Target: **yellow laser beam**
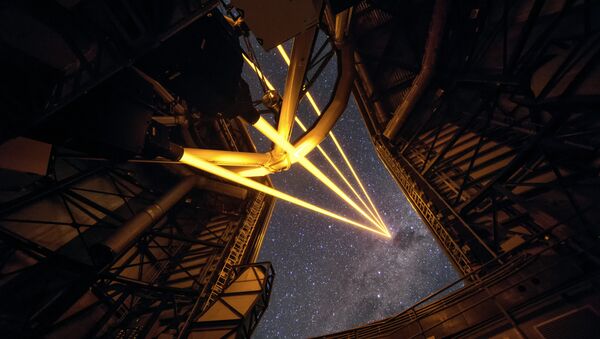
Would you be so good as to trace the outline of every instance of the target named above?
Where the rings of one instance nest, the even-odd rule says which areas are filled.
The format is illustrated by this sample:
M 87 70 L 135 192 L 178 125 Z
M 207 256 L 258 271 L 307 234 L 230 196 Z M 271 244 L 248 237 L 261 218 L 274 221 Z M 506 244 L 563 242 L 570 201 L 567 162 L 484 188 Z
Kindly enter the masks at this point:
M 340 152 L 347 165 L 350 169 L 355 179 L 359 184 L 359 186 L 367 198 L 372 208 L 369 208 L 353 187 L 348 181 L 331 159 L 319 145 L 318 147 L 319 150 L 338 174 L 342 178 L 346 184 L 353 192 L 369 212 L 377 221 L 377 226 L 388 235 L 390 234 L 378 211 L 367 192 L 353 167 L 334 134 L 330 131 L 334 143 Z M 242 55 L 248 65 L 258 76 L 264 80 L 267 87 L 271 90 L 275 89 L 271 83 L 245 54 Z M 308 99 L 316 113 L 320 115 L 321 113 L 312 96 L 308 91 L 306 94 Z M 277 48 L 288 65 L 290 64 L 290 60 L 287 54 L 280 44 Z M 300 119 L 296 115 L 295 122 L 306 132 L 306 128 Z
M 365 230 L 390 238 L 390 235 L 382 232 L 340 215 L 287 194 L 243 176 L 197 157 L 185 149 L 180 162 L 194 167 L 225 179 L 272 196 L 289 202 L 299 206 L 330 217 L 344 222 Z
M 337 165 L 333 161 L 331 158 L 324 150 L 319 144 L 317 148 L 322 155 L 338 175 L 350 189 L 353 193 L 367 210 L 370 215 L 377 220 L 377 216 L 373 213 L 369 207 L 356 190 L 341 171 Z M 296 122 L 305 133 L 307 130 L 306 126 L 302 123 L 303 122 L 296 117 Z M 385 225 L 381 222 L 378 226 L 382 231 L 387 232 Z
M 368 220 L 376 227 L 379 228 L 378 222 L 376 221 L 361 208 L 344 192 L 334 183 L 308 159 L 302 156 L 296 156 L 296 149 L 275 130 L 275 128 L 268 123 L 263 117 L 260 117 L 257 122 L 253 126 L 269 139 L 284 150 L 290 157 L 295 157 L 295 160 L 319 180 L 334 192 Z
M 385 224 L 372 200 L 370 196 L 367 192 L 362 182 L 342 147 L 334 133 L 330 130 L 329 134 L 331 137 L 334 144 L 342 157 L 348 168 L 364 194 L 376 215 L 376 218 L 380 221 L 382 225 L 386 225 Z M 314 110 L 317 115 L 321 114 L 320 110 L 317 105 L 312 96 L 308 91 L 306 96 Z M 388 227 L 384 226 L 386 232 L 388 232 L 387 228 Z
M 342 156 L 347 166 L 350 170 L 353 176 L 356 181 L 369 202 L 370 205 L 377 215 L 377 219 L 381 222 L 382 225 L 385 225 L 377 209 L 369 195 L 346 154 L 343 150 L 339 142 L 332 131 L 329 132 L 336 147 Z M 311 94 L 307 90 L 306 96 L 314 110 L 317 115 L 320 116 L 321 112 Z M 282 45 L 278 45 L 277 48 L 280 54 L 288 66 L 290 65 L 290 58 L 285 50 Z M 385 232 L 389 232 L 385 226 Z
M 378 227 L 388 234 L 387 228 L 375 208 L 375 214 L 369 207 L 351 184 L 341 172 L 337 166 L 320 145 L 316 147 L 336 172 L 342 179 L 346 185 L 350 188 L 354 195 L 358 198 L 362 205 L 366 208 L 370 215 L 378 221 Z M 242 55 L 247 64 L 260 78 L 264 80 L 267 87 L 271 90 L 275 89 L 271 83 L 245 54 Z M 289 66 L 290 60 L 280 44 L 277 48 Z M 295 121 L 305 133 L 307 128 L 299 118 L 295 115 Z M 309 100 L 314 104 L 314 108 L 318 109 L 311 95 Z M 249 176 L 253 175 L 249 169 L 245 174 Z M 336 144 L 341 148 L 339 143 Z
M 342 156 L 347 166 L 350 170 L 353 176 L 359 185 L 364 194 L 377 215 L 378 219 L 383 225 L 384 223 L 377 209 L 371 199 L 365 188 L 349 160 L 347 156 L 337 138 L 331 130 L 329 133 L 336 147 Z M 316 103 L 310 92 L 306 91 L 306 96 L 317 116 L 321 116 L 321 112 Z M 282 45 L 278 45 L 277 48 L 281 56 L 289 67 L 290 64 L 290 58 L 285 50 Z
M 275 89 L 273 85 L 270 82 L 262 73 L 250 59 L 244 54 L 241 54 L 248 65 L 258 76 L 260 78 L 264 80 L 267 86 L 270 90 L 274 90 Z
M 277 48 L 280 54 L 288 66 L 290 65 L 291 61 L 287 53 L 283 47 L 282 45 L 278 45 Z

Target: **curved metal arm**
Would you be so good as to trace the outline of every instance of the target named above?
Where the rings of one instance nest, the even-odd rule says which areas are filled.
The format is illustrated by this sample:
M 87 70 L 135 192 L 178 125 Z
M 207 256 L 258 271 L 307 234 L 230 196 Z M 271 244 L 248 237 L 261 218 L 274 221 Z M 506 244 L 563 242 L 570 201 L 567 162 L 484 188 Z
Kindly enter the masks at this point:
M 232 170 L 246 177 L 262 176 L 287 169 L 292 163 L 296 162 L 297 157 L 303 157 L 309 153 L 324 140 L 346 108 L 351 91 L 355 75 L 352 46 L 344 41 L 335 41 L 338 48 L 338 79 L 332 99 L 316 122 L 293 144 L 297 149 L 296 154 L 291 157 L 277 148 L 267 153 L 257 153 L 199 149 L 187 149 L 199 158 L 224 166 L 233 166 Z M 296 91 L 292 89 L 288 108 L 282 109 L 282 118 L 286 117 L 284 122 L 280 122 L 280 134 L 289 136 L 291 130 L 290 121 L 293 122 L 298 102 L 298 97 Z M 137 69 L 139 74 L 151 84 L 164 100 L 172 100 L 172 96 L 163 86 Z M 337 14 L 335 38 L 345 37 L 345 33 L 337 31 L 346 29 L 349 11 Z M 308 45 L 312 45 L 312 40 L 307 40 L 302 43 L 302 51 L 306 51 Z M 306 64 L 296 71 L 296 75 L 301 74 L 303 79 L 306 68 Z M 289 76 L 290 84 L 297 82 L 297 76 Z M 294 62 L 302 59 L 298 57 L 292 59 L 293 70 Z M 303 55 L 300 50 L 299 56 Z M 302 62 L 307 63 L 307 59 Z
M 338 78 L 333 97 L 321 116 L 317 120 L 293 145 L 297 150 L 295 156 L 291 158 L 285 154 L 277 152 L 271 152 L 273 157 L 271 166 L 268 168 L 261 167 L 253 168 L 236 168 L 235 171 L 244 176 L 263 176 L 286 168 L 297 161 L 292 158 L 298 157 L 302 157 L 308 154 L 324 140 L 346 108 L 351 92 L 353 83 L 355 76 L 355 72 L 352 45 L 341 40 L 345 37 L 345 30 L 347 26 L 349 12 L 348 10 L 337 15 L 336 18 L 335 33 L 336 43 L 339 49 L 338 54 Z
M 327 135 L 331 130 L 341 115 L 345 111 L 350 96 L 355 75 L 355 71 L 353 61 L 353 47 L 349 44 L 345 44 L 341 46 L 341 50 L 338 54 L 338 61 L 340 76 L 338 81 L 333 99 L 325 109 L 323 113 L 317 120 L 313 126 L 293 144 L 297 149 L 296 156 L 303 156 L 307 154 L 323 141 Z
M 304 157 L 320 144 L 324 140 L 346 108 L 350 96 L 355 75 L 355 71 L 353 61 L 353 49 L 351 45 L 345 43 L 338 54 L 338 64 L 340 77 L 339 77 L 333 98 L 317 121 L 293 144 L 296 149 L 294 157 L 290 157 L 284 153 L 271 151 L 271 163 L 264 167 L 248 168 L 235 168 L 234 171 L 244 176 L 251 177 L 267 175 L 271 173 L 280 171 L 285 169 L 297 161 L 295 157 Z
M 437 63 L 437 58 L 443 38 L 443 34 L 448 13 L 449 0 L 437 0 L 434 5 L 429 31 L 426 43 L 420 72 L 413 81 L 412 85 L 401 104 L 397 107 L 385 129 L 383 135 L 391 141 L 398 133 L 411 112 L 425 92 L 433 76 L 435 67 Z

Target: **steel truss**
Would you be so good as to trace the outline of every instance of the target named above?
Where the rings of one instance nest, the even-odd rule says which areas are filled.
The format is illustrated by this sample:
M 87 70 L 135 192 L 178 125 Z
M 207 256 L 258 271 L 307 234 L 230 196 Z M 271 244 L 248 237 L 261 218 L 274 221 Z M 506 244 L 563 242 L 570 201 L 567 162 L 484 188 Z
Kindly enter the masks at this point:
M 186 330 L 182 325 L 186 318 L 198 314 L 212 302 L 232 277 L 233 269 L 256 258 L 274 200 L 257 193 L 249 194 L 245 201 L 212 192 L 192 190 L 163 217 L 142 233 L 133 244 L 113 258 L 106 259 L 106 253 L 98 250 L 98 244 L 155 201 L 178 176 L 170 173 L 161 164 L 127 164 L 123 165 L 64 157 L 57 152 L 52 159 L 50 175 L 32 181 L 27 192 L 4 191 L 0 217 L 1 257 L 0 265 L 3 305 L 1 312 L 8 321 L 1 324 L 5 333 L 36 336 L 43 335 L 95 336 L 138 337 L 164 332 L 174 335 Z M 240 148 L 247 148 L 245 130 L 235 122 L 222 121 L 222 126 Z M 160 183 L 152 179 L 156 174 L 161 177 Z
M 18 135 L 33 125 L 43 121 L 78 97 L 86 93 L 124 68 L 131 66 L 136 59 L 153 49 L 185 27 L 215 8 L 219 4 L 219 0 L 206 0 L 176 1 L 166 6 L 155 0 L 141 8 L 132 0 L 119 0 L 108 3 L 94 0 L 83 2 L 67 9 L 56 2 L 43 2 L 27 1 L 22 4 L 22 10 L 52 29 L 65 46 L 64 54 L 73 55 L 73 70 L 61 72 L 48 67 L 1 41 L 0 46 L 4 47 L 3 62 L 15 68 L 11 70 L 16 83 L 20 83 L 18 79 L 26 79 L 39 82 L 40 86 L 11 86 L 2 91 L 2 100 L 8 104 L 3 108 L 15 117 L 21 116 L 29 118 L 14 122 L 11 129 L 2 130 L 1 140 Z
M 591 3 L 567 1 L 561 3 L 508 1 L 487 3 L 472 1 L 453 8 L 447 24 L 436 81 L 408 118 L 397 136 L 391 140 L 378 137 L 390 117 L 380 114 L 392 111 L 407 92 L 405 85 L 397 87 L 394 81 L 409 85 L 418 71 L 398 54 L 400 38 L 390 39 L 377 58 L 369 55 L 367 41 L 379 27 L 396 27 L 401 37 L 404 24 L 391 14 L 364 2 L 354 21 L 355 29 L 364 36 L 360 53 L 371 81 L 356 85 L 355 91 L 381 157 L 463 275 L 525 242 L 562 220 L 570 220 L 548 237 L 562 238 L 579 232 L 585 243 L 586 235 L 598 235 L 597 195 L 592 187 L 598 181 L 598 148 L 600 144 L 598 121 L 593 115 L 598 107 L 598 91 L 590 82 L 598 75 L 600 30 L 591 23 Z M 384 69 L 390 74 L 406 74 L 395 81 L 379 73 Z M 376 28 L 361 30 L 368 23 Z
M 139 215 L 156 209 L 156 201 L 176 185 L 182 178 L 201 174 L 168 162 L 135 159 L 124 164 L 55 148 L 47 175 L 42 177 L 16 175 L 15 187 L 5 186 L 0 192 L 0 292 L 3 301 L 0 307 L 0 327 L 7 336 L 108 337 L 131 338 L 167 334 L 175 336 L 185 333 L 195 322 L 185 322 L 199 314 L 213 301 L 234 276 L 236 267 L 256 260 L 275 199 L 234 186 L 227 186 L 244 193 L 244 198 L 197 188 L 191 190 L 134 238 L 134 242 L 113 254 L 105 245 L 107 240 Z M 45 88 L 28 87 L 23 91 L 17 86 L 2 92 L 11 117 L 30 117 L 5 130 L 16 135 L 47 118 L 124 68 L 130 66 L 140 57 L 215 8 L 219 1 L 178 1 L 167 4 L 147 2 L 140 9 L 135 2 L 126 0 L 107 3 L 90 0 L 68 10 L 53 2 L 43 5 L 50 13 L 25 8 L 25 12 L 42 21 L 62 40 L 66 41 L 68 51 L 76 56 L 76 68 L 68 73 L 55 74 L 48 82 L 38 81 L 38 74 L 20 76 L 44 84 Z M 256 152 L 244 125 L 237 120 L 217 119 L 212 125 L 195 112 L 182 111 L 180 99 L 161 105 L 151 98 L 141 96 L 135 99 L 153 109 L 155 119 L 175 122 L 168 124 L 185 146 Z M 38 71 L 37 64 L 28 59 L 20 60 L 18 51 L 6 50 L 2 57 L 6 57 L 9 65 L 18 64 L 25 72 Z M 81 30 L 89 35 L 90 44 L 73 41 L 72 35 Z M 225 184 L 211 177 L 207 179 L 218 187 Z M 269 179 L 262 179 L 263 184 L 270 185 Z M 3 129 L 0 139 L 8 137 Z
M 573 308 L 585 311 L 586 306 L 594 303 L 594 295 L 598 285 L 598 270 L 587 267 L 585 260 L 592 259 L 590 249 L 575 248 L 571 239 L 559 242 L 544 239 L 541 233 L 528 243 L 536 243 L 538 251 L 527 256 L 514 255 L 524 248 L 524 244 L 492 260 L 432 294 L 398 315 L 357 328 L 325 336 L 327 338 L 360 338 L 386 335 L 407 338 L 419 338 L 433 336 L 472 337 L 489 337 L 499 333 L 507 333 L 520 338 L 535 337 L 537 333 L 532 333 L 531 324 L 524 326 L 527 322 L 541 316 L 550 308 L 561 313 Z M 562 252 L 562 256 L 558 258 L 551 255 L 552 252 Z

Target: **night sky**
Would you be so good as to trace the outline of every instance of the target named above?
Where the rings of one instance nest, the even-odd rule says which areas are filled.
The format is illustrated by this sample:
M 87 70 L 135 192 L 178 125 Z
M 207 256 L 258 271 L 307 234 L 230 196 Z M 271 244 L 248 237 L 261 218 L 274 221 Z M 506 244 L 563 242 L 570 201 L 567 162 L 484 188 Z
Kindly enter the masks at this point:
M 278 201 L 258 260 L 273 262 L 276 274 L 270 304 L 255 333 L 256 338 L 310 337 L 347 329 L 399 313 L 431 293 L 459 277 L 425 225 L 421 221 L 377 156 L 354 100 L 352 97 L 348 107 L 334 130 L 393 235 L 393 239 L 384 239 L 379 236 L 285 202 Z M 299 165 L 295 165 L 288 171 L 271 176 L 276 188 L 346 216 L 361 220 L 358 215 Z M 284 85 L 287 67 L 276 50 L 265 52 L 260 48 L 254 47 L 260 66 L 268 78 L 281 93 Z M 328 100 L 335 80 L 337 70 L 334 59 L 310 91 L 322 109 Z M 316 150 L 308 157 L 344 190 L 351 194 Z M 308 126 L 316 117 L 306 101 L 302 100 L 298 114 Z M 262 91 L 253 73 L 246 68 L 244 75 L 253 90 L 253 99 L 259 99 Z M 345 164 L 328 138 L 322 145 L 340 168 Z M 265 150 L 271 145 L 253 132 L 259 149 Z M 294 136 L 300 135 L 296 125 Z

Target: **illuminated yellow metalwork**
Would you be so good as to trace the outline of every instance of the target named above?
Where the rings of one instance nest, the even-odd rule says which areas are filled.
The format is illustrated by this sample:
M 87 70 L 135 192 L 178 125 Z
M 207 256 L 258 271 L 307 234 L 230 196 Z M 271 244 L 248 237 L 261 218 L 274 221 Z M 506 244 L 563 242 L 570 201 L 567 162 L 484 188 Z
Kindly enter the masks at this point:
M 191 153 L 196 157 L 201 158 L 217 165 L 228 165 L 235 162 L 239 166 L 255 166 L 256 162 L 265 163 L 270 162 L 271 158 L 270 153 L 244 152 L 224 152 L 220 150 L 202 149 L 190 149 L 187 151 Z
M 333 161 L 329 155 L 325 152 L 323 148 L 319 145 L 317 148 L 321 154 L 326 160 L 338 175 L 350 189 L 357 198 L 366 209 L 369 214 L 376 220 L 379 220 L 380 222 L 378 225 L 382 231 L 386 232 L 387 230 L 383 222 L 378 219 L 376 214 L 374 214 L 356 190 L 341 171 L 337 165 Z M 306 126 L 298 118 L 296 122 L 305 133 L 307 130 Z
M 370 201 L 373 210 L 368 206 L 364 200 L 352 185 L 342 173 L 338 167 L 319 144 L 317 148 L 331 166 L 362 204 L 370 215 L 373 218 L 377 221 L 377 225 L 384 233 L 389 233 L 386 226 L 372 202 L 367 193 L 367 199 Z M 248 65 L 265 83 L 270 90 L 276 89 L 254 64 L 253 62 L 243 55 L 244 59 Z M 249 169 L 238 172 L 238 173 L 244 176 L 254 176 L 254 172 L 261 173 L 263 169 Z M 331 131 L 330 135 L 334 138 L 334 142 L 340 151 L 347 164 L 351 167 L 351 166 L 347 157 L 341 148 L 341 146 Z M 290 60 L 280 44 L 278 48 L 285 61 L 289 64 Z M 295 121 L 305 133 L 308 129 L 296 115 Z M 313 106 L 317 111 L 320 116 L 320 113 L 310 93 L 306 93 L 311 97 L 309 99 L 314 106 Z M 366 191 L 358 178 L 359 184 L 366 195 L 366 192 Z M 353 175 L 357 178 L 356 172 L 351 168 Z
M 212 174 L 237 183 L 247 187 L 264 193 L 313 211 L 347 223 L 357 227 L 385 237 L 390 238 L 389 233 L 385 233 L 367 226 L 360 223 L 339 215 L 335 213 L 307 202 L 250 179 L 242 176 L 236 173 L 197 157 L 190 153 L 190 149 L 184 149 L 183 157 L 180 160 L 181 162 Z
M 369 215 L 366 215 L 364 211 L 359 207 L 344 193 L 320 171 L 311 163 L 313 171 L 318 171 L 322 176 L 319 178 L 319 174 L 312 173 L 341 197 L 387 235 L 391 236 L 379 213 L 350 162 L 348 158 L 334 134 L 330 132 L 335 144 L 358 184 L 372 207 L 370 208 L 346 178 L 320 145 L 316 147 L 336 172 L 368 211 Z M 254 64 L 253 62 L 244 55 L 243 56 L 249 67 L 262 79 L 270 90 L 275 90 L 274 86 L 269 81 Z M 307 97 L 316 113 L 320 115 L 321 113 L 310 93 L 306 93 Z M 248 176 L 253 176 L 254 172 L 260 173 L 261 169 L 249 169 L 239 173 Z M 281 45 L 277 47 L 285 61 L 289 64 L 290 60 Z M 296 115 L 295 122 L 305 131 L 308 129 Z M 273 134 L 270 138 L 273 142 L 277 142 L 271 138 L 281 139 L 277 134 Z M 273 127 L 265 121 L 264 122 L 276 133 Z M 287 154 L 297 155 L 297 150 L 292 153 Z M 294 147 L 285 141 L 289 146 Z M 328 181 L 332 186 L 325 182 Z
M 260 117 L 256 123 L 253 126 L 269 139 L 284 150 L 291 158 L 299 163 L 314 176 L 328 187 L 368 220 L 376 227 L 380 228 L 379 223 L 361 208 L 344 192 L 310 161 L 304 157 L 296 155 L 297 151 L 293 146 L 278 133 L 276 129 L 267 122 L 264 118 Z
M 372 200 L 366 190 L 363 184 L 352 165 L 337 138 L 331 130 L 329 133 L 334 143 L 359 186 L 366 197 L 371 207 L 367 209 L 371 212 L 371 208 L 376 213 L 376 217 L 383 227 L 384 232 L 388 232 L 387 228 L 378 211 Z M 320 116 L 321 112 L 312 96 L 310 92 L 307 91 L 305 95 L 317 115 Z M 290 65 L 290 59 L 282 45 L 278 45 L 277 48 L 280 54 L 288 66 Z M 354 190 L 350 185 L 352 190 Z M 359 198 L 361 201 L 363 200 Z
M 272 160 L 271 153 L 263 153 L 225 152 L 217 150 L 193 149 L 184 149 L 184 153 L 180 161 L 184 163 L 221 177 L 288 201 L 295 204 L 340 220 L 389 238 L 390 234 L 383 224 L 379 224 L 375 217 L 341 172 L 320 146 L 316 145 L 329 162 L 370 212 L 372 218 L 368 215 L 338 187 L 309 161 L 302 156 L 296 156 L 297 150 L 288 141 L 283 139 L 273 127 L 261 117 L 257 124 L 257 128 L 288 153 L 283 159 L 295 160 L 290 162 L 299 162 L 310 172 L 369 220 L 376 227 L 381 230 L 376 230 L 362 224 L 339 215 L 259 183 L 219 166 L 218 164 L 228 165 L 234 163 L 239 166 L 256 166 L 256 164 L 267 164 Z M 160 84 L 141 72 L 137 71 L 147 80 L 154 85 L 155 89 L 169 102 L 173 100 L 169 93 Z M 271 90 L 273 87 L 253 64 L 244 56 L 246 60 L 257 74 L 263 78 Z M 306 131 L 306 127 L 302 123 L 294 114 L 296 122 Z

